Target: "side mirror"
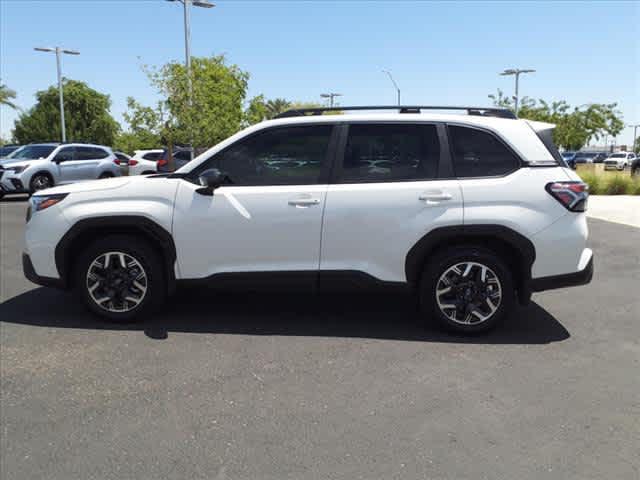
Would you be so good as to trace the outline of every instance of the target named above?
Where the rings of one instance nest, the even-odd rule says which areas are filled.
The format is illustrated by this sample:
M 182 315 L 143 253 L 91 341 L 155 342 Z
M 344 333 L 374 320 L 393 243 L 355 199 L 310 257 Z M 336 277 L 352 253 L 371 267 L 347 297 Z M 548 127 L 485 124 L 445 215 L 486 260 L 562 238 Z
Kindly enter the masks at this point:
M 198 177 L 198 182 L 203 187 L 195 191 L 203 195 L 213 195 L 214 190 L 224 184 L 230 183 L 229 177 L 218 169 L 213 168 L 203 171 Z

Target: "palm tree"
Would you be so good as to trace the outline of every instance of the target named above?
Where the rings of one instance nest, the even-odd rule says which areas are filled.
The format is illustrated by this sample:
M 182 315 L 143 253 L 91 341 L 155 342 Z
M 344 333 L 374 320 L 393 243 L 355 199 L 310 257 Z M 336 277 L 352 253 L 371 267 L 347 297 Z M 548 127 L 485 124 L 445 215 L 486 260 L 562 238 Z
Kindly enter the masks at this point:
M 270 100 L 266 102 L 267 117 L 270 119 L 281 113 L 282 113 L 290 108 L 290 102 L 285 99 L 281 98 L 275 98 L 277 99 Z
M 0 105 L 5 105 L 13 109 L 18 109 L 17 105 L 10 100 L 16 98 L 16 92 L 8 87 L 4 84 L 0 84 Z

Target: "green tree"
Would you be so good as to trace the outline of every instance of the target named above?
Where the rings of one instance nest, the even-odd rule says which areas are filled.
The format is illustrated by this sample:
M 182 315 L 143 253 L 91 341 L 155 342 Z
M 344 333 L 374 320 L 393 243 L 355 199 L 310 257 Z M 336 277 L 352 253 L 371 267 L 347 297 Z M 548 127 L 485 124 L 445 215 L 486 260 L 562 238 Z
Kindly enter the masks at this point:
M 599 140 L 604 134 L 615 136 L 619 134 L 624 127 L 621 113 L 617 109 L 617 103 L 605 104 L 590 103 L 579 107 L 572 107 L 565 101 L 556 101 L 549 103 L 541 99 L 537 101 L 528 97 L 523 97 L 520 102 L 517 117 L 556 124 L 554 132 L 554 140 L 557 145 L 568 150 L 578 150 L 587 145 L 592 139 Z M 502 91 L 498 89 L 497 94 L 488 95 L 496 106 L 514 110 L 514 101 L 505 95 Z
M 127 109 L 123 116 L 128 125 L 128 129 L 119 133 L 116 138 L 114 146 L 117 150 L 132 154 L 135 150 L 157 148 L 161 145 L 162 125 L 162 117 L 161 104 L 154 108 L 145 106 L 140 104 L 133 97 L 127 97 Z
M 10 108 L 14 109 L 18 109 L 17 105 L 10 100 L 17 98 L 16 97 L 16 92 L 8 87 L 4 84 L 0 84 L 0 105 L 4 105 Z
M 111 104 L 110 97 L 90 88 L 86 83 L 73 80 L 63 79 L 63 88 L 65 107 L 66 132 L 68 141 L 78 141 L 112 145 L 119 128 L 118 123 L 110 116 L 109 109 Z M 49 141 L 61 138 L 58 90 L 56 86 L 52 86 L 47 89 L 36 93 L 37 102 L 32 108 L 21 114 L 15 124 L 13 135 L 17 142 L 22 143 Z
M 188 144 L 193 143 L 194 147 L 208 147 L 217 143 L 235 133 L 243 126 L 245 119 L 243 104 L 246 96 L 249 74 L 235 65 L 228 65 L 224 55 L 208 57 L 192 57 L 191 80 L 188 77 L 183 63 L 171 62 L 159 68 L 145 68 L 151 82 L 157 89 L 163 98 L 157 110 L 163 120 L 161 136 L 171 142 Z

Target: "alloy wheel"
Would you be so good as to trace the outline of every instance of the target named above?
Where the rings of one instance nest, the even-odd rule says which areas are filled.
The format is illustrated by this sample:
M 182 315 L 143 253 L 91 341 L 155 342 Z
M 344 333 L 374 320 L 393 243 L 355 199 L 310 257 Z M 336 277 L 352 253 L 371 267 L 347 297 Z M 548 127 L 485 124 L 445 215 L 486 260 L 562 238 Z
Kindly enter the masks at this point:
M 130 311 L 137 307 L 144 299 L 147 293 L 148 285 L 148 280 L 146 272 L 141 263 L 131 255 L 123 252 L 114 251 L 104 253 L 95 258 L 89 267 L 86 276 L 86 288 L 92 300 L 101 308 L 107 311 L 120 313 Z
M 53 185 L 49 177 L 45 175 L 39 175 L 34 178 L 32 182 L 33 190 L 37 191 L 49 188 Z
M 436 286 L 435 294 L 438 307 L 442 313 L 450 320 L 459 324 L 468 325 L 480 324 L 490 319 L 500 307 L 502 300 L 502 288 L 499 278 L 492 269 L 483 264 L 475 262 L 461 262 L 450 267 L 440 276 Z

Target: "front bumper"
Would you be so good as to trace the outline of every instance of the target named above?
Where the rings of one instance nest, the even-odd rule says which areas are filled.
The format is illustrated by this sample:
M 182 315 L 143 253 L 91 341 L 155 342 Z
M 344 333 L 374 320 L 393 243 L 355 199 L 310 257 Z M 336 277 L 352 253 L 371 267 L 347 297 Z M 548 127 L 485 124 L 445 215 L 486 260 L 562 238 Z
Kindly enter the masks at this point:
M 28 188 L 26 188 L 20 177 L 16 176 L 11 172 L 5 171 L 0 172 L 0 189 L 4 194 L 21 193 L 29 193 Z
M 591 282 L 594 273 L 593 256 L 592 254 L 587 264 L 583 269 L 576 272 L 565 274 L 532 279 L 530 284 L 532 292 L 537 292 L 568 287 L 585 285 Z
M 35 270 L 30 257 L 27 253 L 22 253 L 22 259 L 23 271 L 26 278 L 32 282 L 42 286 L 55 288 L 62 289 L 66 289 L 67 286 L 63 280 L 58 278 L 46 277 L 38 275 Z

